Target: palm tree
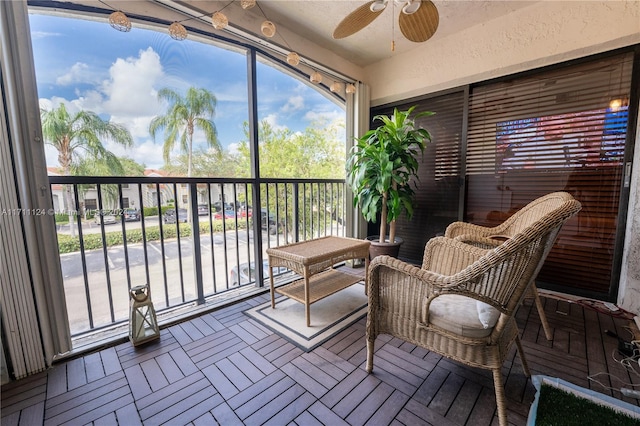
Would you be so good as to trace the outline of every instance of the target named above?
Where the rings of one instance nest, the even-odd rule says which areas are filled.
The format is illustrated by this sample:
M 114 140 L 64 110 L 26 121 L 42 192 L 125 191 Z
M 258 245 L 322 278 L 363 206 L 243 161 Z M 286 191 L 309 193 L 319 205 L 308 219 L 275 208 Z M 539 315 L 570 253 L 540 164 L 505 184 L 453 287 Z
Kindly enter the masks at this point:
M 187 154 L 188 159 L 187 176 L 191 178 L 193 169 L 193 135 L 196 127 L 203 131 L 208 145 L 219 153 L 222 151 L 218 140 L 216 127 L 213 121 L 217 100 L 214 94 L 205 89 L 190 87 L 184 97 L 173 90 L 166 88 L 160 90 L 157 95 L 159 100 L 165 100 L 169 103 L 168 112 L 164 115 L 155 117 L 150 124 L 149 131 L 154 139 L 158 131 L 165 130 L 164 135 L 163 155 L 165 163 L 169 163 L 170 154 L 178 140 L 183 153 Z
M 42 132 L 46 143 L 56 148 L 58 152 L 58 160 L 63 175 L 68 176 L 74 174 L 79 166 L 87 159 L 103 164 L 114 174 L 123 174 L 123 169 L 117 157 L 103 146 L 103 140 L 108 139 L 126 147 L 132 147 L 133 139 L 129 132 L 124 126 L 104 120 L 92 111 L 81 111 L 71 116 L 63 103 L 57 108 L 49 110 L 41 109 Z M 72 233 L 75 237 L 75 230 L 72 225 L 73 219 L 71 212 L 73 200 L 71 194 L 71 187 L 67 184 L 66 191 L 66 204 L 70 214 L 69 221 Z

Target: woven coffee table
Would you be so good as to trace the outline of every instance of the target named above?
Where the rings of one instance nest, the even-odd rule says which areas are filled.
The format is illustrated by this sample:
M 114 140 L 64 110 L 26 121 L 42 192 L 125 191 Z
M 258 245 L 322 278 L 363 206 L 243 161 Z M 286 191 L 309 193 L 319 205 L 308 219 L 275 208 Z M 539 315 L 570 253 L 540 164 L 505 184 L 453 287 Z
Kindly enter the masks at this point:
M 336 263 L 352 259 L 365 259 L 365 289 L 369 262 L 369 248 L 370 242 L 358 239 L 332 236 L 320 238 L 267 249 L 270 271 L 271 305 L 275 309 L 275 292 L 285 295 L 305 305 L 306 324 L 310 327 L 310 305 L 315 302 L 354 284 L 362 280 L 360 276 L 339 271 L 332 268 Z M 284 266 L 304 277 L 294 282 L 278 288 L 274 288 L 273 267 Z

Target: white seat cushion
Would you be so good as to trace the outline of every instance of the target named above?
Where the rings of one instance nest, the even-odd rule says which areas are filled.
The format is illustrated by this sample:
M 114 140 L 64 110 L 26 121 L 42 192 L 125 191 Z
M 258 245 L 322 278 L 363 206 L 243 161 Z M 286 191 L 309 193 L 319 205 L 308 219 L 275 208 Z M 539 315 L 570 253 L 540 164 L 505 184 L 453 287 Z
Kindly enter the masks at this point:
M 499 317 L 500 313 L 494 308 L 483 303 L 482 309 L 483 323 L 479 318 L 479 307 L 475 299 L 459 295 L 441 295 L 433 300 L 429 309 L 429 322 L 435 326 L 466 337 L 477 338 L 481 338 L 490 335 Z

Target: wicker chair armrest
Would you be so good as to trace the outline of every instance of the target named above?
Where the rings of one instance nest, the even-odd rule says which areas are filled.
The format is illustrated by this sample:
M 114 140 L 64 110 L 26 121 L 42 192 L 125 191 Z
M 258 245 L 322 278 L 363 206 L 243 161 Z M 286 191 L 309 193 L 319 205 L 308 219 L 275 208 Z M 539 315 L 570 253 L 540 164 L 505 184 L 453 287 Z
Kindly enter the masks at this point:
M 396 277 L 404 279 L 405 276 L 416 281 L 429 288 L 442 286 L 447 277 L 438 273 L 424 269 L 389 256 L 377 256 L 371 261 L 369 272 L 370 279 L 381 270 L 386 274 L 391 274 Z M 376 281 L 377 277 L 373 280 L 369 279 L 369 286 L 372 287 L 372 281 Z
M 493 236 L 486 237 L 470 234 L 464 234 L 458 236 L 454 238 L 455 241 L 459 241 L 479 248 L 486 249 L 492 249 L 502 244 L 508 238 L 501 236 Z
M 437 237 L 430 239 L 425 248 L 423 260 L 422 269 L 434 272 L 449 277 L 441 283 L 445 286 L 459 284 L 460 279 L 453 279 L 452 276 L 462 271 L 486 254 L 488 250 L 494 248 L 495 246 L 484 248 L 446 237 Z M 470 235 L 466 239 L 473 239 Z
M 384 312 L 392 318 L 404 318 L 417 322 L 421 320 L 424 310 L 425 303 L 435 295 L 433 284 L 441 280 L 443 276 L 420 268 L 388 256 L 376 256 L 370 265 L 368 279 L 369 317 L 368 327 L 378 330 L 378 318 L 380 312 Z
M 490 235 L 494 233 L 494 228 L 486 227 L 470 223 L 458 221 L 452 223 L 446 228 L 445 233 L 445 237 L 450 238 L 455 238 L 462 235 L 469 235 L 486 236 Z

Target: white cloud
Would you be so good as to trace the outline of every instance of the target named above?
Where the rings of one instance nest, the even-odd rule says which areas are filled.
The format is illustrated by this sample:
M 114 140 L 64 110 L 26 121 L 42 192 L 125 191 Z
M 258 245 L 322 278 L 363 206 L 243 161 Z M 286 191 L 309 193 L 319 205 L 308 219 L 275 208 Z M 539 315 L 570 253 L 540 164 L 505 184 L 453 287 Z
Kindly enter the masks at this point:
M 50 110 L 58 108 L 61 104 L 65 104 L 65 107 L 70 116 L 72 116 L 83 110 L 89 109 L 95 112 L 100 113 L 94 109 L 86 108 L 84 104 L 83 99 L 78 99 L 70 100 L 60 97 L 55 96 L 50 99 L 41 98 L 39 101 L 40 108 L 46 110 Z
M 45 157 L 47 166 L 50 166 L 59 167 L 58 156 L 58 152 L 56 148 L 46 143 L 44 147 L 45 151 Z
M 278 124 L 278 118 L 277 114 L 273 113 L 272 114 L 265 115 L 267 116 L 261 118 L 261 121 L 265 121 L 275 130 L 284 130 L 288 128 L 288 126 Z
M 95 90 L 85 91 L 83 94 L 77 92 L 78 98 L 69 102 L 73 103 L 79 110 L 87 110 L 92 111 L 98 114 L 101 114 L 105 112 L 104 107 L 104 96 L 99 92 Z
M 32 30 L 31 35 L 32 40 L 48 38 L 49 37 L 57 37 L 63 35 L 60 33 L 51 32 L 39 31 L 33 31 Z
M 281 111 L 287 113 L 301 110 L 305 107 L 305 102 L 303 97 L 299 95 L 288 98 L 287 102 L 281 109 Z
M 105 112 L 119 117 L 136 117 L 142 115 L 155 115 L 158 111 L 158 106 L 155 85 L 163 77 L 163 72 L 159 55 L 150 47 L 139 52 L 139 57 L 126 59 L 118 58 L 109 70 L 110 78 L 103 83 L 102 90 L 106 97 L 104 105 Z
M 105 147 L 117 156 L 128 157 L 140 164 L 144 164 L 148 168 L 160 168 L 164 165 L 162 143 L 154 143 L 154 141 L 148 139 L 141 143 L 137 143 L 133 148 L 125 148 L 122 146 L 112 142 L 105 143 Z
M 230 143 L 227 147 L 227 152 L 228 152 L 232 155 L 238 154 L 239 152 L 239 148 L 240 144 L 235 142 L 234 143 Z
M 124 116 L 112 115 L 110 120 L 115 123 L 120 124 L 124 126 L 129 130 L 131 134 L 134 139 L 146 138 L 149 137 L 149 125 L 154 116 Z
M 337 121 L 344 121 L 344 112 L 337 110 L 331 111 L 319 112 L 311 110 L 305 114 L 304 119 L 312 122 L 316 121 L 325 122 L 331 123 Z
M 56 84 L 64 86 L 86 83 L 100 83 L 100 78 L 99 74 L 96 70 L 92 70 L 86 63 L 78 62 L 71 66 L 71 67 L 67 73 L 56 78 Z

